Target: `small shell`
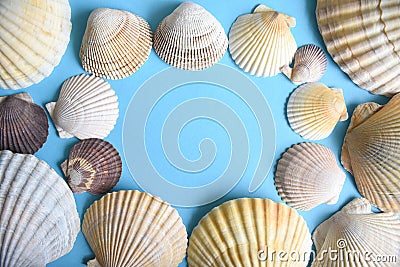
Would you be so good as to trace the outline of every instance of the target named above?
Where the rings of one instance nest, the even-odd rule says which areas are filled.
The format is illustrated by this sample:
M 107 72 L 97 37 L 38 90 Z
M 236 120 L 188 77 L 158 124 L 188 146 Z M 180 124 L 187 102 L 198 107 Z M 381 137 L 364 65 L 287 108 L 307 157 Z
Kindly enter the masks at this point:
M 9 89 L 20 89 L 38 83 L 52 73 L 54 67 L 58 65 L 66 49 L 70 39 L 69 37 L 71 30 L 71 11 L 68 0 L 59 0 L 55 1 L 45 0 L 27 1 L 29 0 L 2 0 L 0 8 L 0 88 Z
M 45 104 L 61 138 L 69 138 L 74 136 L 80 139 L 95 138 L 105 138 L 114 127 L 119 114 L 118 105 L 118 99 L 113 90 L 107 82 L 94 76 L 84 74 L 72 77 L 63 83 L 60 93 L 58 101 Z
M 100 139 L 85 139 L 74 145 L 70 152 L 68 159 L 62 163 L 61 167 L 72 191 L 76 193 L 88 192 L 94 194 L 102 194 L 107 192 L 113 188 L 119 180 L 122 172 L 122 162 L 118 151 L 109 143 Z
M 142 18 L 137 15 L 127 11 L 105 8 L 98 8 L 91 12 L 88 20 L 80 51 L 80 56 L 83 68 L 87 71 L 96 75 L 96 76 L 111 79 L 119 79 L 127 77 L 137 71 L 146 61 L 151 51 L 152 43 L 152 33 L 149 24 Z
M 342 169 L 337 165 L 334 153 L 328 148 L 322 145 L 311 143 L 300 143 L 287 150 L 279 161 L 277 166 L 277 170 L 275 176 L 275 184 L 279 194 L 283 201 L 294 208 L 302 210 L 309 210 L 323 203 L 330 204 L 335 204 L 338 199 L 344 183 L 346 176 Z
M 311 140 L 320 140 L 329 136 L 338 122 L 341 121 L 347 120 L 348 116 L 342 90 L 335 88 L 329 88 L 321 83 L 316 82 L 302 85 L 295 90 L 290 97 L 287 106 L 287 114 L 290 125 L 293 130 L 304 138 Z
M 189 241 L 188 256 L 188 264 L 192 267 L 217 266 L 307 266 L 309 257 L 303 258 L 310 255 L 312 243 L 308 227 L 304 219 L 293 209 L 281 203 L 276 203 L 267 199 L 242 198 L 226 202 L 220 206 L 215 208 L 204 217 L 194 229 Z M 261 256 L 272 256 L 267 252 L 294 251 L 300 254 L 303 260 L 294 260 L 289 257 L 287 262 L 273 261 L 270 257 L 263 262 Z
M 32 154 L 39 150 L 47 140 L 48 132 L 48 120 L 45 111 L 39 106 L 33 103 L 32 99 L 28 93 L 22 93 L 8 96 L 0 97 L 0 150 L 9 150 L 17 153 Z
M 154 36 L 154 48 L 159 57 L 167 63 L 177 68 L 188 70 L 202 70 L 210 67 L 215 64 L 223 57 L 228 45 L 228 41 L 226 35 L 222 26 L 212 14 L 199 5 L 191 2 L 184 2 L 169 15 L 163 19 L 156 29 Z
M 5 267 L 28 266 L 45 266 L 49 263 L 68 253 L 72 249 L 80 228 L 80 223 L 73 195 L 62 178 L 43 161 L 32 155 L 14 154 L 10 151 L 4 149 L 0 154 L 0 266 Z
M 321 79 L 325 72 L 327 67 L 327 59 L 325 54 L 322 49 L 317 46 L 312 44 L 308 44 L 297 49 L 294 58 L 294 65 L 292 69 L 289 65 L 282 66 L 281 71 L 295 84 L 300 84 L 308 82 L 316 82 Z
M 353 200 L 342 209 L 317 227 L 313 234 L 313 240 L 316 247 L 317 254 L 312 265 L 314 267 L 339 266 L 343 267 L 366 266 L 399 266 L 395 263 L 391 265 L 389 261 L 378 261 L 379 257 L 387 259 L 391 257 L 398 260 L 400 256 L 400 219 L 395 215 L 391 213 L 372 213 L 370 203 L 365 199 L 359 198 Z
M 187 236 L 185 227 L 177 211 L 168 204 L 160 199 L 149 194 L 136 191 L 121 191 L 112 193 L 106 195 L 91 205 L 85 213 L 82 225 L 82 231 L 97 258 L 88 262 L 88 266 L 151 266 L 164 267 L 177 266 L 185 257 L 187 245 Z
M 229 48 L 231 56 L 237 65 L 245 71 L 253 75 L 266 77 L 275 75 L 279 73 L 281 67 L 291 62 L 296 51 L 297 47 L 295 40 L 290 31 L 290 28 L 295 26 L 296 22 L 294 18 L 278 12 L 270 8 L 259 4 L 252 14 L 240 15 L 232 25 L 229 34 Z

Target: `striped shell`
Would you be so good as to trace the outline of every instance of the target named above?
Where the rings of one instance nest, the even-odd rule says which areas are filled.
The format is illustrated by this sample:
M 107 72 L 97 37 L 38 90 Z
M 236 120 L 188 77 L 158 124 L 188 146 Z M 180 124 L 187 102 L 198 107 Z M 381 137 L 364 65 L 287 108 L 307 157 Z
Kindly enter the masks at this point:
M 53 102 L 46 104 L 46 106 L 61 138 L 69 138 L 74 136 L 80 139 L 95 138 L 105 138 L 114 127 L 119 114 L 118 103 L 118 99 L 114 91 L 107 82 L 94 76 L 90 76 L 82 73 L 81 75 L 72 77 L 65 81 L 62 86 L 59 97 L 57 102 Z
M 279 73 L 281 67 L 291 62 L 296 51 L 297 45 L 295 40 L 291 33 L 290 28 L 295 26 L 296 22 L 295 18 L 289 16 L 278 12 L 270 8 L 259 4 L 252 14 L 240 15 L 232 25 L 229 34 L 229 49 L 232 57 L 236 64 L 246 72 L 248 72 L 252 75 L 267 77 L 268 76 L 273 76 Z
M 0 88 L 9 89 L 16 89 L 25 88 L 39 82 L 51 74 L 55 66 L 57 66 L 66 50 L 70 39 L 71 25 L 71 11 L 68 0 L 37 0 L 33 1 L 25 0 L 2 0 L 0 8 Z
M 32 154 L 39 150 L 47 140 L 48 132 L 48 120 L 45 111 L 39 106 L 33 103 L 32 99 L 28 93 L 22 93 L 8 96 L 0 97 L 0 150 L 9 150 L 16 153 Z
M 122 162 L 118 152 L 109 142 L 99 139 L 85 139 L 74 145 L 70 152 L 68 159 L 62 163 L 61 167 L 72 191 L 76 193 L 88 192 L 96 195 L 105 193 L 111 190 L 119 180 L 122 172 Z
M 87 71 L 94 74 L 99 77 L 111 79 L 122 79 L 136 72 L 146 61 L 151 51 L 152 45 L 152 33 L 149 24 L 142 18 L 137 15 L 127 11 L 105 8 L 98 8 L 91 12 L 88 20 L 80 51 L 80 56 L 83 68 Z
M 329 136 L 338 122 L 341 121 L 347 120 L 348 116 L 342 90 L 335 88 L 329 88 L 321 83 L 316 82 L 314 83 L 307 83 L 297 88 L 290 96 L 287 106 L 287 114 L 290 125 L 293 130 L 304 138 L 311 140 L 320 140 Z
M 85 213 L 82 225 L 82 231 L 94 253 L 96 257 L 94 260 L 88 262 L 88 266 L 119 266 L 164 267 L 177 266 L 185 257 L 187 245 L 187 236 L 185 227 L 177 211 L 168 204 L 160 199 L 149 194 L 136 191 L 121 191 L 108 194 L 92 204 Z
M 202 70 L 210 67 L 215 64 L 223 57 L 228 45 L 227 37 L 222 26 L 212 14 L 199 5 L 191 2 L 184 2 L 169 15 L 163 19 L 157 28 L 154 34 L 154 48 L 159 57 L 167 63 L 174 67 L 186 70 Z

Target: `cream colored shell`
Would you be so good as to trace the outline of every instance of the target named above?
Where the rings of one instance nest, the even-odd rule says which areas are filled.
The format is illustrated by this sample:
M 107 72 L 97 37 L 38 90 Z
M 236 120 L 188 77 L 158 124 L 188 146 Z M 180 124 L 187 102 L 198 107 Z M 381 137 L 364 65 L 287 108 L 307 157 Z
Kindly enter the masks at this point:
M 325 85 L 316 81 L 315 83 L 307 83 L 297 88 L 290 96 L 287 106 L 287 115 L 291 128 L 305 139 L 314 140 L 320 140 L 329 136 L 338 122 L 341 121 L 347 120 L 348 116 L 342 90 L 335 88 L 329 88 Z
M 297 48 L 296 42 L 289 28 L 296 26 L 296 22 L 295 18 L 289 16 L 278 12 L 270 8 L 259 4 L 252 14 L 243 15 L 238 17 L 231 27 L 229 34 L 229 50 L 232 57 L 236 64 L 246 72 L 248 72 L 252 75 L 265 77 L 269 76 L 273 76 L 279 73 L 282 66 L 289 64 L 292 60 Z
M 229 201 L 215 208 L 202 218 L 193 231 L 189 241 L 188 256 L 188 263 L 190 267 L 201 267 L 212 266 L 216 267 L 227 266 L 307 266 L 311 250 L 311 236 L 305 220 L 293 209 L 281 203 L 277 203 L 267 199 L 244 198 Z M 268 251 L 272 254 L 272 251 L 295 251 L 302 258 L 294 262 L 289 258 L 285 261 L 266 259 Z
M 0 9 L 0 88 L 9 89 L 20 89 L 38 83 L 52 73 L 54 67 L 58 65 L 66 49 L 70 39 L 71 25 L 71 11 L 68 0 L 38 0 L 34 1 L 22 0 L 1 0 Z

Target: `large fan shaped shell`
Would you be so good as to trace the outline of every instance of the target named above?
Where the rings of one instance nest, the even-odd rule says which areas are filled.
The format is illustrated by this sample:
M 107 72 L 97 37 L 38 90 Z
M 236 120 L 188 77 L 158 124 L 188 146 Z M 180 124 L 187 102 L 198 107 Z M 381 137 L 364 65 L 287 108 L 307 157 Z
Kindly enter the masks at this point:
M 259 199 L 243 198 L 226 202 L 220 206 L 215 208 L 204 217 L 200 221 L 193 231 L 189 241 L 188 256 L 188 262 L 190 267 L 198 267 L 213 266 L 217 267 L 228 266 L 307 266 L 312 245 L 310 233 L 305 220 L 293 209 L 281 203 L 276 203 L 267 199 Z M 271 256 L 272 251 L 284 251 L 288 252 L 295 251 L 301 258 L 296 261 L 289 258 L 284 261 L 265 259 L 267 255 Z
M 114 91 L 107 82 L 94 76 L 84 74 L 72 77 L 65 81 L 62 86 L 59 97 L 57 102 L 52 102 L 45 105 L 50 114 L 61 138 L 69 138 L 74 136 L 80 139 L 97 138 L 104 139 L 114 127 L 119 114 L 118 103 L 118 99 Z
M 68 0 L 39 0 L 35 1 L 21 0 L 2 0 L 0 7 L 0 88 L 11 89 L 17 89 L 24 88 L 37 83 L 51 74 L 55 66 L 58 65 L 67 47 L 71 30 L 71 11 Z
M 163 19 L 157 28 L 154 34 L 154 48 L 159 57 L 167 63 L 177 68 L 188 70 L 202 70 L 210 67 L 215 64 L 223 57 L 228 45 L 227 37 L 221 24 L 217 19 L 200 5 L 190 2 L 184 2 L 169 15 Z
M 177 211 L 168 204 L 160 199 L 138 191 L 121 191 L 112 193 L 106 195 L 89 207 L 85 214 L 82 226 L 82 230 L 90 246 L 96 255 L 96 259 L 89 262 L 87 266 L 130 266 L 153 267 L 165 267 L 176 266 L 182 261 L 185 256 L 187 244 L 187 236 L 185 227 Z
M 317 8 L 316 12 L 319 28 L 327 48 L 332 57 L 342 70 L 348 74 L 355 84 L 375 94 L 390 96 L 400 92 L 400 36 L 398 31 L 400 16 L 400 0 L 370 0 L 366 1 L 350 0 L 345 1 L 333 0 L 318 0 Z
M 45 111 L 39 106 L 33 103 L 32 99 L 28 93 L 22 93 L 3 97 L 0 97 L 0 150 L 9 150 L 17 153 L 32 154 L 39 150 L 47 140 L 48 132 L 48 120 Z
M 88 20 L 80 51 L 80 56 L 83 67 L 85 70 L 96 75 L 96 76 L 111 79 L 119 79 L 127 77 L 137 71 L 146 61 L 151 51 L 152 43 L 152 33 L 149 24 L 142 18 L 137 15 L 127 11 L 105 8 L 98 8 L 91 12 Z
M 236 64 L 245 71 L 253 75 L 266 77 L 275 75 L 279 73 L 282 66 L 290 64 L 297 49 L 297 45 L 294 38 L 291 33 L 290 28 L 295 26 L 296 22 L 294 18 L 278 12 L 263 5 L 259 5 L 252 14 L 240 15 L 232 25 L 229 34 L 229 47 L 230 53 Z
M 2 150 L 0 156 L 0 267 L 29 267 L 33 266 L 42 267 L 69 252 L 72 248 L 79 231 L 80 221 L 76 209 L 76 205 L 72 193 L 62 178 L 44 162 L 31 155 L 15 154 L 7 150 Z

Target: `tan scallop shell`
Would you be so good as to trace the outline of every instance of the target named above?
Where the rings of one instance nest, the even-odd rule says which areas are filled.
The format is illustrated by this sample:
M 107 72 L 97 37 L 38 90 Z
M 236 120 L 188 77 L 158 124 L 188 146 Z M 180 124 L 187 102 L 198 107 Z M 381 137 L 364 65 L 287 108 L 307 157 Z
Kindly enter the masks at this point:
M 90 13 L 80 51 L 80 56 L 83 68 L 87 71 L 96 75 L 96 76 L 111 79 L 119 79 L 127 77 L 137 71 L 146 61 L 151 51 L 152 45 L 152 33 L 149 24 L 142 18 L 137 15 L 127 11 L 105 8 L 98 8 Z
M 295 84 L 300 84 L 308 82 L 316 82 L 321 79 L 325 72 L 327 67 L 327 59 L 325 54 L 322 49 L 317 46 L 312 44 L 308 44 L 297 49 L 297 50 L 294 56 L 294 65 L 292 69 L 289 65 L 282 66 L 281 71 Z
M 371 207 L 368 201 L 362 198 L 358 198 L 353 200 L 338 212 L 317 227 L 313 234 L 313 239 L 316 249 L 317 254 L 312 265 L 313 267 L 340 266 L 344 267 L 365 266 L 379 266 L 383 267 L 392 266 L 399 266 L 396 262 L 400 256 L 400 219 L 392 213 L 375 213 L 371 212 Z
M 74 136 L 80 139 L 95 138 L 105 138 L 114 127 L 119 114 L 118 105 L 118 99 L 114 91 L 107 82 L 94 76 L 90 76 L 82 73 L 81 75 L 72 77 L 68 79 L 63 83 L 57 103 L 53 102 L 46 104 L 46 106 L 61 138 L 69 138 Z
M 168 204 L 160 199 L 149 194 L 136 191 L 120 191 L 112 193 L 106 195 L 89 207 L 85 213 L 82 225 L 82 231 L 96 256 L 95 260 L 88 262 L 88 266 L 120 266 L 165 267 L 176 266 L 182 261 L 185 256 L 187 245 L 187 236 L 185 227 L 177 211 Z
M 52 73 L 54 67 L 58 65 L 67 47 L 71 30 L 71 11 L 68 0 L 38 0 L 34 1 L 22 0 L 2 0 L 0 8 L 0 88 L 9 89 L 20 89 L 38 83 Z
M 400 0 L 371 0 L 367 1 L 349 0 L 345 1 L 331 0 L 318 0 L 317 8 L 316 12 L 319 28 L 328 51 L 334 60 L 344 72 L 346 72 L 357 85 L 375 94 L 390 96 L 400 92 L 400 36 L 398 31 L 400 16 Z
M 167 63 L 177 68 L 188 70 L 202 70 L 210 67 L 215 64 L 223 57 L 228 45 L 227 37 L 221 24 L 214 16 L 198 4 L 190 2 L 184 2 L 169 15 L 163 19 L 157 28 L 154 34 L 154 48 L 159 57 Z
M 276 203 L 267 199 L 243 198 L 229 201 L 215 208 L 204 217 L 194 229 L 189 241 L 188 256 L 188 264 L 192 267 L 218 266 L 307 266 L 311 250 L 311 236 L 305 220 L 293 209 L 281 203 Z M 274 261 L 270 258 L 264 259 L 274 251 L 296 251 L 302 259 L 294 262 L 289 258 L 284 262 Z
M 48 132 L 48 120 L 45 111 L 39 106 L 33 103 L 32 99 L 28 93 L 22 93 L 8 96 L 0 97 L 0 150 L 9 150 L 17 153 L 32 154 L 39 150 L 47 140 Z
M 45 266 L 49 263 L 68 253 L 72 248 L 80 228 L 80 222 L 72 193 L 62 178 L 43 161 L 31 155 L 15 154 L 7 150 L 2 150 L 0 156 L 0 266 L 5 267 L 28 266 Z
M 248 72 L 252 75 L 267 77 L 268 76 L 273 76 L 279 73 L 282 66 L 290 64 L 297 49 L 297 45 L 294 38 L 291 33 L 290 28 L 295 26 L 296 22 L 295 18 L 289 16 L 278 12 L 270 8 L 259 4 L 252 14 L 243 15 L 238 17 L 231 27 L 229 34 L 229 50 L 232 57 L 236 64 L 246 72 Z
M 288 149 L 282 156 L 278 162 L 275 177 L 275 184 L 281 198 L 289 205 L 300 210 L 309 210 L 323 203 L 330 204 L 335 204 L 338 199 L 344 183 L 346 176 L 342 169 L 337 165 L 336 158 L 333 152 L 328 148 L 322 145 L 313 143 L 300 143 Z
M 354 175 L 357 187 L 361 194 L 380 209 L 384 211 L 391 211 L 396 213 L 400 213 L 400 164 L 398 159 L 400 152 L 400 95 L 396 94 L 384 107 L 374 103 L 368 103 L 360 105 L 355 109 L 343 143 L 341 160 L 343 165 L 348 171 Z
M 73 146 L 70 152 L 67 160 L 62 163 L 61 167 L 72 191 L 76 193 L 88 192 L 94 194 L 103 194 L 111 190 L 119 180 L 122 172 L 122 162 L 119 153 L 113 146 L 113 145 L 101 139 L 92 138 L 83 140 Z
M 316 81 L 315 83 L 309 83 L 299 86 L 290 96 L 287 106 L 287 114 L 290 125 L 293 130 L 304 138 L 311 140 L 320 140 L 329 136 L 338 122 L 341 121 L 347 120 L 348 116 L 342 90 L 335 88 L 329 88 L 325 85 Z

